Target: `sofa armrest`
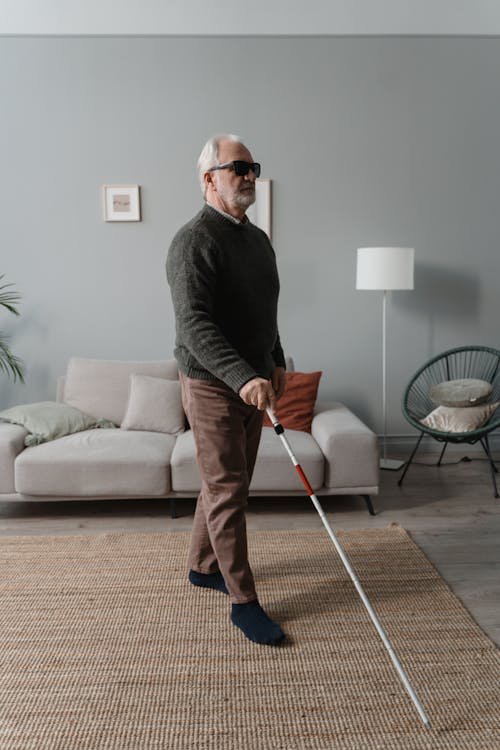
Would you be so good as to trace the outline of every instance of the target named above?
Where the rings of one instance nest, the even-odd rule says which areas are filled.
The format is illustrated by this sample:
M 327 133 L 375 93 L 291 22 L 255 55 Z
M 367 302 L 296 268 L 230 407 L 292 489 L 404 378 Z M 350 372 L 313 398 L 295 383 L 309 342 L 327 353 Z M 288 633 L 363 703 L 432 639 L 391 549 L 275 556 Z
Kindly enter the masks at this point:
M 25 428 L 14 424 L 0 422 L 0 493 L 15 493 L 15 480 L 14 463 L 16 458 L 24 449 L 24 440 L 28 432 Z
M 327 404 L 317 404 L 311 427 L 311 434 L 318 444 L 325 458 L 325 488 L 343 487 L 379 487 L 379 461 L 377 436 L 341 402 L 332 402 Z

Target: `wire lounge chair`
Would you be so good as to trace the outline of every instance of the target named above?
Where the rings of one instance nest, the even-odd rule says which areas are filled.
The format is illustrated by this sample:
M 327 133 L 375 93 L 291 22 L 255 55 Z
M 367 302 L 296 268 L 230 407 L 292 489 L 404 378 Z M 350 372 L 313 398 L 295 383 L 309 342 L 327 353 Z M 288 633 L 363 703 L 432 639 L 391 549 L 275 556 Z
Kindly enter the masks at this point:
M 425 434 L 432 436 L 436 440 L 444 443 L 437 465 L 441 464 L 448 443 L 466 443 L 473 444 L 480 442 L 489 460 L 495 497 L 499 497 L 496 480 L 497 469 L 493 460 L 488 440 L 488 434 L 500 426 L 500 409 L 493 410 L 491 406 L 500 401 L 500 351 L 484 346 L 467 346 L 448 350 L 431 359 L 415 373 L 406 388 L 402 400 L 402 411 L 408 422 L 420 432 L 417 442 L 406 464 L 398 484 L 401 485 Z M 491 384 L 491 391 L 486 398 L 478 402 L 481 406 L 489 405 L 492 412 L 484 423 L 475 428 L 460 432 L 447 431 L 423 424 L 421 420 L 426 418 L 439 406 L 437 402 L 431 398 L 431 389 L 435 395 L 437 385 L 441 386 L 453 381 L 467 379 L 481 380 Z M 464 414 L 468 416 L 470 406 L 464 406 Z

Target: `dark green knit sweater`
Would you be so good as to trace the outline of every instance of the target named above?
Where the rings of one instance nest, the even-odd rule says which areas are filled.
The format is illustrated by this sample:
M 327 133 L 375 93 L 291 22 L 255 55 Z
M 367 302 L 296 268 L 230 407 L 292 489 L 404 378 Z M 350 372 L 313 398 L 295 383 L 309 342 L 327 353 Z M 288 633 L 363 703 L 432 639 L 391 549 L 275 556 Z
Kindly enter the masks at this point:
M 266 234 L 250 222 L 237 224 L 207 204 L 197 215 L 177 232 L 171 244 L 167 259 L 167 276 L 171 291 L 176 321 L 176 342 L 175 355 L 181 371 L 190 377 L 201 379 L 220 379 L 236 392 L 256 375 L 269 379 L 275 366 L 285 366 L 277 325 L 277 308 L 279 285 L 274 252 Z

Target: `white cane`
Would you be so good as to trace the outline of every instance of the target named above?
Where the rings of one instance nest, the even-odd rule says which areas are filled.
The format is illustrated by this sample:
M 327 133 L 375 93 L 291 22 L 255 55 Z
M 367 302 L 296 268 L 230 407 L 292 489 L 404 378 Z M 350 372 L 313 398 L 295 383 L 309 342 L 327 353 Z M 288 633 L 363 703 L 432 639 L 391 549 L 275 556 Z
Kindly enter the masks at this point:
M 268 406 L 266 410 L 276 433 L 280 438 L 308 493 L 345 567 L 384 645 L 388 652 L 402 682 L 421 718 L 426 727 L 430 729 L 430 722 L 407 677 L 402 666 L 391 645 L 368 599 L 350 562 L 331 527 L 322 508 L 301 467 L 294 455 L 284 433 L 284 429 Z

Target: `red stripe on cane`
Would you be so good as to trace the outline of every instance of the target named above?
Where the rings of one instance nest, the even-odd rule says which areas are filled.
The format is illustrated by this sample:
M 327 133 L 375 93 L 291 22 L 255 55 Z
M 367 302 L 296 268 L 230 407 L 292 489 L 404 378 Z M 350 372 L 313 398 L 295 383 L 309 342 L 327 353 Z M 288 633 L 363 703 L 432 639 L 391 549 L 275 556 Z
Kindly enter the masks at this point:
M 314 494 L 314 492 L 308 481 L 306 476 L 303 471 L 300 465 L 301 464 L 296 464 L 296 466 L 295 467 L 298 473 L 301 478 L 304 485 L 307 491 L 310 496 Z

